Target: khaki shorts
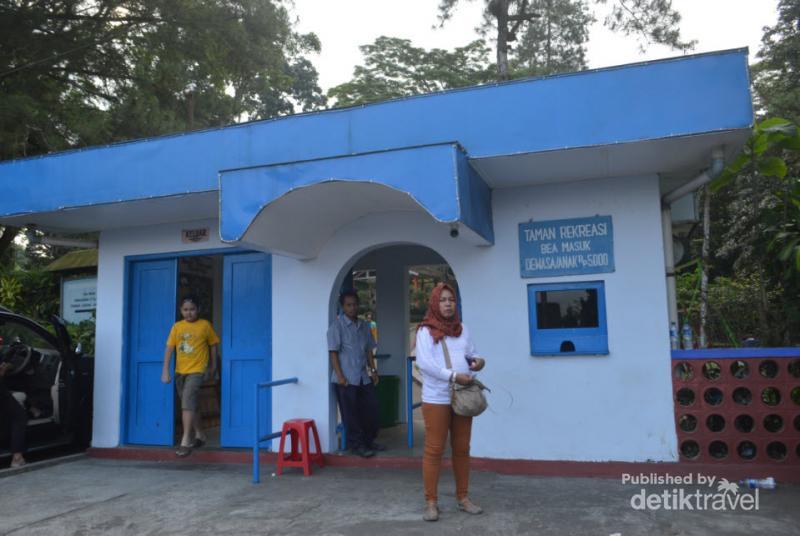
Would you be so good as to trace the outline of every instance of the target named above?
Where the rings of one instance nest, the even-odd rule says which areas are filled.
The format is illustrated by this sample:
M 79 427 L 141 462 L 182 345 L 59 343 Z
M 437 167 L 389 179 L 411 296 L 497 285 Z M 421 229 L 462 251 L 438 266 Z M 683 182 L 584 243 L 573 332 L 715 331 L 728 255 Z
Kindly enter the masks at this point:
M 197 402 L 198 392 L 203 382 L 204 374 L 200 373 L 181 374 L 175 373 L 175 384 L 178 395 L 181 401 L 181 410 L 196 411 L 197 407 Z

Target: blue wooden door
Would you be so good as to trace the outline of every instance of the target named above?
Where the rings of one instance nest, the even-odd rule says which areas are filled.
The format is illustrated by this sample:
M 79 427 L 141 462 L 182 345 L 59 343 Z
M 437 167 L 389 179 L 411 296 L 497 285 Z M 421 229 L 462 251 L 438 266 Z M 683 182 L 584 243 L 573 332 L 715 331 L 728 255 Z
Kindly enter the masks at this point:
M 158 261 L 136 262 L 131 265 L 127 339 L 127 378 L 126 442 L 133 444 L 172 445 L 174 430 L 174 413 L 173 382 L 166 385 L 161 382 L 163 355 L 168 334 L 176 318 L 177 260 L 171 259 Z
M 269 255 L 258 253 L 228 255 L 224 258 L 223 311 L 221 378 L 221 445 L 225 447 L 252 446 L 255 396 L 254 387 L 256 382 L 271 381 L 271 259 Z M 271 432 L 271 391 L 262 391 L 259 402 L 261 419 L 260 430 L 262 435 Z

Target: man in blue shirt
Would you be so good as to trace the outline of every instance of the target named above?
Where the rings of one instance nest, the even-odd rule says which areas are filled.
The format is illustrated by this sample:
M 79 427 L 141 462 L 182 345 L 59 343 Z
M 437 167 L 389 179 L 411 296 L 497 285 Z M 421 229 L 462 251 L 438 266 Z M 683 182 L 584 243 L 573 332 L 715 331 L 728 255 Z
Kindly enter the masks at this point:
M 329 328 L 327 334 L 329 354 L 333 371 L 331 377 L 346 432 L 348 446 L 354 454 L 364 457 L 374 456 L 376 450 L 386 450 L 382 445 L 375 443 L 378 430 L 378 403 L 375 387 L 379 382 L 373 354 L 373 350 L 377 346 L 371 334 L 368 324 L 358 319 L 358 297 L 356 291 L 350 290 L 342 293 L 338 299 L 344 313 L 336 318 Z

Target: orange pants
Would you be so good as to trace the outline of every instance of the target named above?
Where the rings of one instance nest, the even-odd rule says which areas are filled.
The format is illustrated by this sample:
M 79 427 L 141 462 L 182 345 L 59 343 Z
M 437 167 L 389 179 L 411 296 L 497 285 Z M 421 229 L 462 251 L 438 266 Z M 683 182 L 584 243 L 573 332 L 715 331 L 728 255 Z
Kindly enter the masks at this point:
M 456 485 L 456 500 L 462 500 L 468 496 L 469 471 L 470 459 L 470 444 L 472 421 L 472 417 L 465 417 L 454 414 L 449 404 L 434 404 L 422 403 L 422 409 L 425 425 L 425 440 L 423 460 L 423 477 L 425 497 L 426 501 L 438 501 L 438 483 L 442 457 L 447 436 L 449 430 L 451 439 L 452 463 Z

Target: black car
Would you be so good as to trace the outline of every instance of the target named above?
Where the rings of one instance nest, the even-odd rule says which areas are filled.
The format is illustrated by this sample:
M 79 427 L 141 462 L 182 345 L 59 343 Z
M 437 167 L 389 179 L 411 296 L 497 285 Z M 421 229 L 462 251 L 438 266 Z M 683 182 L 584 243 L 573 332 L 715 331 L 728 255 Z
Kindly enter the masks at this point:
M 28 452 L 69 445 L 81 448 L 88 447 L 91 439 L 92 396 L 94 359 L 75 351 L 63 321 L 57 317 L 53 316 L 54 335 L 35 321 L 0 307 L 0 363 L 10 363 L 10 368 L 1 380 L 26 411 L 28 418 L 26 445 Z M 0 458 L 11 457 L 9 427 L 5 419 L 0 416 Z

